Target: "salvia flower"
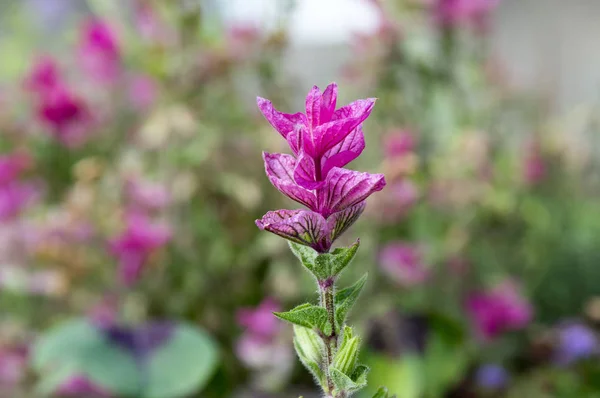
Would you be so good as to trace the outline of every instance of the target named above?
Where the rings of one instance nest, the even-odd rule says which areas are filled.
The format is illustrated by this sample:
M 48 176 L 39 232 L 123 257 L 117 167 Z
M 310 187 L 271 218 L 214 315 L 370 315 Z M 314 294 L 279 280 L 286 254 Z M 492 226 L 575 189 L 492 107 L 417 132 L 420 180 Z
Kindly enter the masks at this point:
M 467 310 L 474 324 L 479 335 L 485 340 L 489 340 L 508 330 L 516 330 L 525 327 L 530 321 L 532 317 L 532 308 L 529 302 L 521 294 L 516 284 L 511 281 L 506 281 L 485 292 L 479 292 L 471 294 L 467 301 Z
M 558 335 L 558 345 L 555 352 L 555 363 L 565 366 L 574 363 L 579 360 L 591 357 L 593 355 L 598 353 L 598 339 L 594 331 L 585 325 L 577 323 L 565 325 L 560 328 Z
M 427 280 L 430 274 L 422 258 L 422 250 L 418 245 L 402 242 L 395 242 L 387 245 L 380 251 L 380 266 L 383 272 L 399 285 L 405 287 L 409 287 L 421 284 Z
M 246 329 L 246 331 L 267 340 L 271 339 L 281 331 L 281 323 L 277 318 L 273 316 L 273 312 L 281 311 L 281 306 L 272 298 L 266 298 L 256 309 L 246 308 L 239 310 L 237 317 L 238 323 Z
M 479 388 L 490 391 L 498 390 L 503 388 L 509 383 L 510 376 L 506 369 L 500 365 L 496 364 L 485 364 L 477 369 L 475 376 L 475 382 Z
M 337 86 L 334 82 L 322 92 L 315 86 L 307 96 L 305 113 L 285 114 L 275 109 L 270 101 L 259 97 L 257 101 L 259 109 L 270 123 L 287 141 L 293 154 L 263 153 L 266 172 L 271 182 L 278 190 L 291 199 L 305 206 L 310 210 L 280 210 L 267 213 L 262 219 L 256 221 L 258 227 L 298 243 L 310 246 L 320 252 L 328 252 L 335 239 L 343 233 L 360 215 L 364 209 L 366 198 L 386 185 L 383 174 L 371 174 L 349 170 L 342 168 L 359 156 L 365 147 L 362 123 L 371 113 L 376 99 L 358 100 L 336 110 Z
M 133 212 L 127 215 L 127 223 L 125 231 L 119 236 L 110 242 L 110 247 L 112 254 L 118 258 L 120 263 L 119 273 L 122 282 L 127 286 L 133 285 L 139 278 L 145 264 L 152 253 L 162 247 L 170 240 L 171 232 L 168 226 L 162 224 L 154 223 L 145 215 L 138 212 Z
M 83 69 L 95 80 L 101 83 L 112 83 L 117 79 L 121 71 L 121 56 L 116 34 L 110 25 L 101 20 L 93 19 L 86 22 L 82 29 L 79 47 L 79 53 L 80 63 Z

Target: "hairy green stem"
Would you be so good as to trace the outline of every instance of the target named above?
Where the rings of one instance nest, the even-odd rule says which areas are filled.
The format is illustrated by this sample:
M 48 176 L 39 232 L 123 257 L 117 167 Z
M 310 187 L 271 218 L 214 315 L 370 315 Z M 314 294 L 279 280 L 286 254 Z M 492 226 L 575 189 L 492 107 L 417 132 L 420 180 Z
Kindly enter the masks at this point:
M 325 281 L 319 283 L 321 301 L 321 305 L 326 309 L 328 316 L 328 320 L 331 326 L 331 333 L 329 336 L 323 335 L 321 336 L 326 348 L 326 354 L 324 364 L 324 369 L 327 379 L 327 391 L 329 394 L 333 394 L 334 385 L 330 375 L 329 369 L 333 363 L 333 359 L 337 349 L 337 335 L 335 325 L 334 285 L 334 280 L 333 279 Z M 332 398 L 344 398 L 345 394 L 342 394 Z

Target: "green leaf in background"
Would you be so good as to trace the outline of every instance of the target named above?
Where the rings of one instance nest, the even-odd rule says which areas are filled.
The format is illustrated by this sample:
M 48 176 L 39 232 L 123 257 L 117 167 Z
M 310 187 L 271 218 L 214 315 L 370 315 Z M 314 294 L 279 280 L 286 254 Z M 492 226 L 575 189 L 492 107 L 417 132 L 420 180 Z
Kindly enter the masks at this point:
M 148 381 L 144 391 L 144 398 L 158 398 L 186 396 L 201 389 L 208 381 L 214 372 L 218 361 L 218 351 L 214 341 L 205 331 L 190 325 L 180 324 L 175 326 L 173 333 L 169 340 L 152 354 L 146 364 L 146 375 Z
M 372 398 L 396 398 L 396 396 L 390 396 L 388 392 L 388 389 L 384 387 L 380 387 L 379 389 Z
M 355 284 L 336 293 L 334 301 L 336 308 L 336 330 L 340 330 L 344 324 L 347 316 L 357 299 L 367 280 L 368 274 L 364 274 L 362 278 L 358 280 Z
M 394 394 L 401 398 L 420 398 L 423 396 L 425 385 L 422 362 L 418 355 L 408 354 L 400 358 L 393 358 L 376 354 L 370 354 L 366 361 L 371 369 L 369 385 L 365 393 L 360 395 L 362 398 L 371 397 L 376 391 L 375 386 L 387 385 L 391 395 Z

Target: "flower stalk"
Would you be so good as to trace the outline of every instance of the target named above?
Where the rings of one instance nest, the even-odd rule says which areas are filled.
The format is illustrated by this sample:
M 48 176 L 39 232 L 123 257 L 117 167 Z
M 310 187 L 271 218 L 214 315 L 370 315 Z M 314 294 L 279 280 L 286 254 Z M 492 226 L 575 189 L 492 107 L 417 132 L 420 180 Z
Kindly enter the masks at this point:
M 293 155 L 263 153 L 266 173 L 273 185 L 286 196 L 308 208 L 308 210 L 272 210 L 255 223 L 258 227 L 288 239 L 292 251 L 302 264 L 314 277 L 318 285 L 320 297 L 319 305 L 306 303 L 286 312 L 274 312 L 277 317 L 294 324 L 294 346 L 301 362 L 311 372 L 327 398 L 347 398 L 367 385 L 368 367 L 357 363 L 360 340 L 346 323 L 348 315 L 366 282 L 366 275 L 353 285 L 338 291 L 335 287 L 335 281 L 356 255 L 360 243 L 331 250 L 333 242 L 354 223 L 365 209 L 367 197 L 386 186 L 384 175 L 358 172 L 342 168 L 360 155 L 365 146 L 362 123 L 370 114 L 376 99 L 358 100 L 336 110 L 337 84 L 331 84 L 322 92 L 315 85 L 306 98 L 306 113 L 287 114 L 277 111 L 269 100 L 258 98 L 258 107 L 269 122 L 289 143 Z M 380 389 L 375 397 L 388 398 L 387 391 Z

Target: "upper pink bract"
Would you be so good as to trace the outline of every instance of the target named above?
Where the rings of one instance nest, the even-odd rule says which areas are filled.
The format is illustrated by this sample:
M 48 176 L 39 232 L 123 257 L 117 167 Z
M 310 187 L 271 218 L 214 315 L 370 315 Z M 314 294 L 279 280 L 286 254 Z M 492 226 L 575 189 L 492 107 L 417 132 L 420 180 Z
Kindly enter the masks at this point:
M 365 147 L 362 123 L 371 113 L 376 99 L 357 100 L 336 110 L 337 94 L 337 85 L 333 82 L 322 92 L 317 86 L 313 87 L 306 98 L 305 113 L 287 114 L 276 110 L 270 101 L 259 97 L 257 101 L 259 109 L 275 129 L 287 140 L 293 155 L 263 153 L 266 172 L 273 185 L 288 197 L 308 207 L 312 211 L 298 211 L 282 210 L 268 213 L 262 220 L 257 220 L 257 226 L 296 242 L 310 246 L 321 252 L 328 251 L 333 241 L 355 221 L 364 209 L 364 200 L 374 192 L 381 190 L 386 185 L 383 174 L 363 173 L 342 168 L 360 155 Z

